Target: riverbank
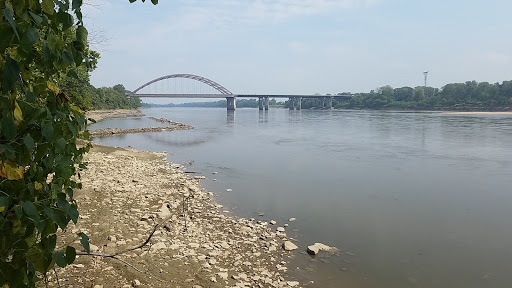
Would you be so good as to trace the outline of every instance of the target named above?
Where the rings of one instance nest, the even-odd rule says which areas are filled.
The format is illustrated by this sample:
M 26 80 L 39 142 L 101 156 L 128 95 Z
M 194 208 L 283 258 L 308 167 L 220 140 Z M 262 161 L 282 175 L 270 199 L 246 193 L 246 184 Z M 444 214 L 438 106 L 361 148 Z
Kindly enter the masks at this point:
M 73 265 L 57 270 L 60 285 L 71 287 L 238 287 L 299 287 L 299 283 L 288 279 L 286 265 L 293 252 L 284 251 L 281 246 L 287 238 L 284 232 L 273 232 L 269 223 L 234 217 L 213 199 L 213 194 L 202 189 L 199 182 L 203 176 L 189 177 L 175 165 L 166 162 L 166 154 L 140 151 L 96 145 L 84 158 L 89 168 L 81 173 L 81 182 L 84 188 L 74 193 L 79 206 L 80 218 L 77 225 L 72 225 L 59 237 L 60 247 L 70 243 L 78 249 L 82 250 L 75 234 L 83 231 L 90 237 L 91 253 L 106 254 L 138 246 L 146 241 L 155 227 L 159 225 L 146 244 L 142 248 L 117 255 L 118 259 L 99 256 L 78 256 Z M 55 275 L 50 275 L 52 287 L 58 287 Z
M 443 111 L 442 114 L 459 115 L 512 115 L 512 111 L 499 111 L 495 112 L 489 111 L 481 111 L 477 112 L 471 111 L 472 112 L 452 111 Z
M 96 121 L 100 121 L 107 118 L 114 118 L 135 117 L 140 117 L 144 115 L 139 111 L 137 110 L 119 109 L 115 109 L 117 110 L 91 110 L 86 112 L 86 117 L 92 119 Z

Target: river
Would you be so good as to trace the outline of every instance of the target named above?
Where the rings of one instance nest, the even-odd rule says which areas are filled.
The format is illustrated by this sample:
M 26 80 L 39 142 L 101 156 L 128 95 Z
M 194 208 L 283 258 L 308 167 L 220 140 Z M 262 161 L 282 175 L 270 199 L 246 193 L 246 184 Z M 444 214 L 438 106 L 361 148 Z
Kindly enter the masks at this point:
M 306 287 L 466 287 L 512 287 L 512 142 L 512 115 L 454 115 L 439 113 L 416 113 L 373 111 L 327 111 L 311 110 L 293 111 L 272 108 L 268 111 L 253 109 L 238 109 L 235 113 L 213 108 L 151 108 L 141 110 L 147 116 L 161 117 L 195 126 L 194 130 L 123 135 L 93 139 L 98 143 L 154 151 L 168 151 L 170 160 L 208 177 L 202 183 L 234 215 L 267 221 L 276 220 L 281 227 L 291 216 L 298 219 L 287 228 L 287 234 L 296 239 L 299 247 L 289 268 L 291 274 L 305 282 Z M 107 119 L 91 126 L 91 129 L 148 127 L 162 124 L 143 118 Z M 321 252 L 317 258 L 311 258 L 304 252 L 306 246 L 319 242 L 341 249 L 340 256 Z

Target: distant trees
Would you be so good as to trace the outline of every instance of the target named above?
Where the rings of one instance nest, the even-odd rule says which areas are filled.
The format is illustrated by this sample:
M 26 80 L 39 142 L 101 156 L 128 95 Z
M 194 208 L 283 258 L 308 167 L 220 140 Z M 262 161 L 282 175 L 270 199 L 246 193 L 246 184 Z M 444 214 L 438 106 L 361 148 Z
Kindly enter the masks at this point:
M 414 88 L 410 87 L 393 88 L 389 86 L 384 86 L 368 93 L 360 93 L 356 94 L 348 101 L 343 101 L 334 97 L 333 107 L 338 108 L 375 109 L 390 109 L 445 110 L 510 110 L 512 105 L 512 81 L 505 81 L 501 83 L 492 84 L 485 82 L 468 81 L 464 83 L 451 83 L 446 85 L 441 89 L 430 87 L 419 86 Z

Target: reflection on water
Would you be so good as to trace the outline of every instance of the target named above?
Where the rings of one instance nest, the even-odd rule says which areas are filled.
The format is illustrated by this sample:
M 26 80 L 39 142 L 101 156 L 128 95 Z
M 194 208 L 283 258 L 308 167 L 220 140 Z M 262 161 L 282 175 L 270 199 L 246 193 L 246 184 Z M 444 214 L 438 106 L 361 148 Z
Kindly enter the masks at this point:
M 194 130 L 126 135 L 96 139 L 100 143 L 119 146 L 132 146 L 138 149 L 170 152 L 169 161 L 181 163 L 194 159 L 194 170 L 203 172 L 208 178 L 213 171 L 218 181 L 204 180 L 204 185 L 216 194 L 218 199 L 238 215 L 277 221 L 282 226 L 291 216 L 298 219 L 287 228 L 287 234 L 297 239 L 301 251 L 297 252 L 290 273 L 316 282 L 309 287 L 507 287 L 512 284 L 512 274 L 508 271 L 512 264 L 512 212 L 510 208 L 512 177 L 512 117 L 479 115 L 473 116 L 432 113 L 409 113 L 362 111 L 303 111 L 242 109 L 226 113 L 226 109 L 158 108 L 143 111 L 149 116 L 162 117 L 196 126 Z M 304 253 L 305 246 L 319 242 L 341 248 L 341 256 L 330 256 L 324 253 L 313 260 Z M 135 125 L 155 126 L 146 118 L 105 120 L 95 125 L 131 127 Z M 266 217 L 257 217 L 261 211 Z M 225 192 L 228 187 L 234 192 Z

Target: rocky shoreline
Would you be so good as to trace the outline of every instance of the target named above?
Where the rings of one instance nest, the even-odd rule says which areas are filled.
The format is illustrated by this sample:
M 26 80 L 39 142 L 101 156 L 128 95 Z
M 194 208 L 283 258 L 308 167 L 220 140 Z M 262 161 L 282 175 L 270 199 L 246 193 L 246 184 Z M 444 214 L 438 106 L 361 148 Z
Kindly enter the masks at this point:
M 144 115 L 139 111 L 137 110 L 119 109 L 115 109 L 117 110 L 95 110 L 87 111 L 86 113 L 86 117 L 92 119 L 96 121 L 100 121 L 107 118 L 114 118 L 135 117 L 140 117 Z
M 76 226 L 72 225 L 59 239 L 61 246 L 70 243 L 81 251 L 76 233 L 83 232 L 90 236 L 91 252 L 99 254 L 111 253 L 139 245 L 145 241 L 156 224 L 161 224 L 145 247 L 118 255 L 118 259 L 99 256 L 79 256 L 75 263 L 63 269 L 58 269 L 59 284 L 71 287 L 248 287 L 300 287 L 300 283 L 289 279 L 286 265 L 294 253 L 282 249 L 289 240 L 284 232 L 274 232 L 268 222 L 233 217 L 213 200 L 213 194 L 201 188 L 199 182 L 202 177 L 189 178 L 178 166 L 167 162 L 165 153 L 155 153 L 96 145 L 86 156 L 89 168 L 81 173 L 81 179 L 84 189 L 76 192 L 76 198 L 79 205 L 80 219 Z M 56 277 L 50 275 L 52 287 L 57 287 Z

